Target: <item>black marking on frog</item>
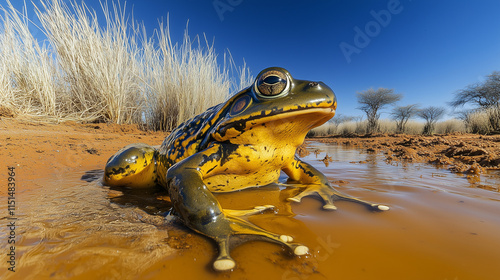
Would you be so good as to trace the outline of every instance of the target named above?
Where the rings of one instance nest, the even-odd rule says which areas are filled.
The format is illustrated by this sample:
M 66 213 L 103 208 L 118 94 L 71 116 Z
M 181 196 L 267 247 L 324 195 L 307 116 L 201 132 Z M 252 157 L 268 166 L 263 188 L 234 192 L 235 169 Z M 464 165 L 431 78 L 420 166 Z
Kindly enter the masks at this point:
M 297 169 L 301 169 L 304 173 L 305 175 L 306 173 L 309 177 L 313 177 L 315 176 L 313 172 L 309 170 L 306 170 L 304 166 L 300 164 L 300 160 L 296 157 L 295 158 L 295 168 Z
M 231 143 L 232 142 L 226 141 L 224 143 L 223 141 L 219 147 L 219 152 L 221 155 L 221 166 L 225 166 L 223 165 L 228 161 L 230 156 L 233 154 L 240 155 L 234 152 L 238 149 L 239 145 Z
M 212 171 L 217 167 L 219 166 L 217 165 L 214 166 L 208 170 L 207 171 L 206 173 L 208 174 Z
M 220 158 L 220 154 L 218 153 L 214 153 L 209 156 L 203 155 L 203 158 L 200 163 L 199 166 L 202 166 L 208 162 L 215 161 L 213 160 L 218 161 Z
M 105 175 L 107 176 L 111 176 L 113 175 L 124 174 L 126 171 L 126 169 L 122 167 L 118 167 L 120 168 L 112 168 L 111 172 L 109 172 Z

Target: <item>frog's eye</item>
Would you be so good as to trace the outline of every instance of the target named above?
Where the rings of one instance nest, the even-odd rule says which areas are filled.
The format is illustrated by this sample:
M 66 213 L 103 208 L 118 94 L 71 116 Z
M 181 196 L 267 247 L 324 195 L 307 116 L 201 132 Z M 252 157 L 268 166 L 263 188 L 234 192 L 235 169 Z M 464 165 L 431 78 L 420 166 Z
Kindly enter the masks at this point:
M 278 97 L 282 94 L 287 92 L 289 88 L 289 82 L 288 78 L 286 74 L 280 71 L 276 70 L 271 70 L 266 72 L 265 72 L 256 80 L 255 87 L 255 91 L 261 96 L 265 98 L 273 98 Z

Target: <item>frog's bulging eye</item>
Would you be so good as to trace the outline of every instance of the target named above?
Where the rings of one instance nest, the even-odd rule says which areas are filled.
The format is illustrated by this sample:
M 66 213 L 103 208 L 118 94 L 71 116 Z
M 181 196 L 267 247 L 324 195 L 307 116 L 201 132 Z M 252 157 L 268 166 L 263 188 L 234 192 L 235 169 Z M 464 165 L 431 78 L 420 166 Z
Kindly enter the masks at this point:
M 255 87 L 256 92 L 263 97 L 270 98 L 279 97 L 281 94 L 286 93 L 289 87 L 289 82 L 288 78 L 286 74 L 280 71 L 276 70 L 271 70 L 264 73 L 256 80 Z

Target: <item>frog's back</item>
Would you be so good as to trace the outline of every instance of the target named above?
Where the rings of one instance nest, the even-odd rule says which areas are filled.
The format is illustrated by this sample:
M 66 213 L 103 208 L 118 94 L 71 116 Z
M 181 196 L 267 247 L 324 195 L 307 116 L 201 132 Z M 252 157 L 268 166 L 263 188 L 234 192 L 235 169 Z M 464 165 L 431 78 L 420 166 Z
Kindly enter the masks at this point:
M 162 163 L 166 169 L 178 162 L 201 150 L 205 149 L 209 141 L 214 125 L 219 119 L 224 109 L 224 102 L 208 109 L 204 112 L 186 121 L 173 130 L 165 139 L 159 149 L 159 153 Z

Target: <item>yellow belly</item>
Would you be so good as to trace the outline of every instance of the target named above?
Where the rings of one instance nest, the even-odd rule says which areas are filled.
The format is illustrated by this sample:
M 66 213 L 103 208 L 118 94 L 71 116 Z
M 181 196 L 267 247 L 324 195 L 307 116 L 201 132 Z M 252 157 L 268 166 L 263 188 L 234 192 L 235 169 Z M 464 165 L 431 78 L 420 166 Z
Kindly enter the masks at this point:
M 252 187 L 264 186 L 277 181 L 280 175 L 282 168 L 289 162 L 293 160 L 296 147 L 289 145 L 279 147 L 267 145 L 251 145 L 253 146 L 240 145 L 237 150 L 226 159 L 214 163 L 207 173 L 203 175 L 203 180 L 211 192 L 230 192 Z
M 203 180 L 210 191 L 215 193 L 236 191 L 247 188 L 254 187 L 264 186 L 277 181 L 280 175 L 280 170 L 263 170 L 248 174 L 220 174 L 212 176 Z

